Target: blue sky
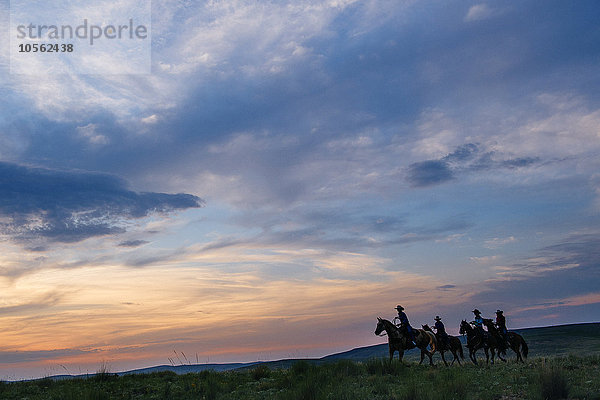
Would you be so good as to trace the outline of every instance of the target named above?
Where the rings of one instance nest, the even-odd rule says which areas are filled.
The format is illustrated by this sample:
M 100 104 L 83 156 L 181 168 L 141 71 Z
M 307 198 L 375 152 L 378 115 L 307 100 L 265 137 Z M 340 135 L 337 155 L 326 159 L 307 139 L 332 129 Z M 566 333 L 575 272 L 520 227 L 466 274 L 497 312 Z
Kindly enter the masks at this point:
M 452 333 L 475 306 L 489 316 L 498 308 L 505 310 L 510 328 L 599 320 L 600 109 L 599 105 L 600 7 L 596 2 L 522 1 L 255 1 L 200 2 L 152 1 L 152 74 L 87 75 L 71 73 L 44 75 L 9 74 L 9 41 L 0 44 L 0 262 L 1 376 L 14 378 L 93 369 L 106 359 L 115 370 L 167 363 L 174 349 L 205 362 L 247 361 L 295 356 L 316 356 L 382 341 L 372 334 L 377 316 L 393 318 L 395 304 L 402 304 L 416 327 L 441 315 Z M 3 35 L 8 33 L 8 2 L 2 1 Z

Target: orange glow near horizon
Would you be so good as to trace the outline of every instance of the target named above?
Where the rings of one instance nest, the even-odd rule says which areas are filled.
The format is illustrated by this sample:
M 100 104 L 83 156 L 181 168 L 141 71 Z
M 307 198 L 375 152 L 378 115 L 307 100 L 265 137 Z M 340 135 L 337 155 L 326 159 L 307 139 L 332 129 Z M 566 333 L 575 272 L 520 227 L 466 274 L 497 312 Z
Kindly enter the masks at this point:
M 382 306 L 382 299 L 397 298 L 397 292 L 405 293 L 405 304 L 414 310 L 425 309 L 445 296 L 444 301 L 455 301 L 451 292 L 441 292 L 433 298 L 429 295 L 440 282 L 429 277 L 398 271 L 387 271 L 380 267 L 382 260 L 353 253 L 323 254 L 319 252 L 268 251 L 262 258 L 257 252 L 246 259 L 245 248 L 236 253 L 230 250 L 200 254 L 186 254 L 163 267 L 134 268 L 121 265 L 104 265 L 82 266 L 72 269 L 51 268 L 34 271 L 5 284 L 3 292 L 5 305 L 0 332 L 5 342 L 0 350 L 18 352 L 47 352 L 29 365 L 93 365 L 104 359 L 117 360 L 121 363 L 144 360 L 167 360 L 174 349 L 187 352 L 201 359 L 244 359 L 261 354 L 277 357 L 305 352 L 309 354 L 333 348 L 341 349 L 357 340 L 354 326 L 357 321 L 374 319 L 378 314 L 388 315 L 395 304 Z M 272 264 L 295 261 L 300 257 L 307 258 L 307 253 L 322 270 L 335 270 L 337 278 L 314 276 L 303 279 L 264 278 L 259 268 L 251 266 L 260 261 Z M 223 272 L 214 265 L 243 259 L 246 266 L 239 269 L 243 272 Z M 369 328 L 361 342 L 369 343 L 375 340 Z M 67 353 L 53 356 L 52 351 Z

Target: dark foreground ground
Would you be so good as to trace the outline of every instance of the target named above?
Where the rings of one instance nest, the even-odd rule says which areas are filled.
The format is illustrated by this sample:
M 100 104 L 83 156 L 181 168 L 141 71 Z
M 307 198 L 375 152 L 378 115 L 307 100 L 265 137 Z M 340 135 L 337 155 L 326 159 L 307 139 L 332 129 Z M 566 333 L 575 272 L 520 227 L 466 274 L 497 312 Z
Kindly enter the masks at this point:
M 387 399 L 565 399 L 600 399 L 600 356 L 570 357 L 536 358 L 523 364 L 512 361 L 505 364 L 475 366 L 470 364 L 451 367 L 438 366 L 434 367 L 400 364 L 397 360 L 375 359 L 365 362 L 341 360 L 319 365 L 300 360 L 287 369 L 271 369 L 265 365 L 242 371 L 213 372 L 208 370 L 198 373 L 179 375 L 169 372 L 120 376 L 109 374 L 101 374 L 85 379 L 56 380 L 48 379 L 33 381 L 0 384 L 0 399 L 58 399 L 62 400 L 113 399 L 281 399 Z

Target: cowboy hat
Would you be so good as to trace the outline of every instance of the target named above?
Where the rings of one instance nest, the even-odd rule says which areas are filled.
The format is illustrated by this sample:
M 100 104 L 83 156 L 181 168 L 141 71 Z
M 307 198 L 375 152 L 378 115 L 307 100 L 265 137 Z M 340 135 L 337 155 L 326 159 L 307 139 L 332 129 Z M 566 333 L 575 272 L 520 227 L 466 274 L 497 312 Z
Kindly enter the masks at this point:
M 396 308 L 396 310 L 404 310 L 404 309 L 401 305 L 397 305 Z
M 434 319 L 434 320 L 439 321 L 442 319 L 438 316 L 437 315 Z
M 478 309 L 474 309 L 472 312 L 476 314 L 481 314 L 481 313 Z

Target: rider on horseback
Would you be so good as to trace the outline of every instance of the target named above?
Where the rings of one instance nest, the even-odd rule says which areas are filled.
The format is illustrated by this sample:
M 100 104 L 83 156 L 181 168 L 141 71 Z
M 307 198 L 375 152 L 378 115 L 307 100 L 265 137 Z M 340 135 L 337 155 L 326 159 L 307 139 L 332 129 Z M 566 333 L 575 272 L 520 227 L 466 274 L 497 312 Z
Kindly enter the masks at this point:
M 436 330 L 436 335 L 438 338 L 443 344 L 444 348 L 449 348 L 449 338 L 444 325 L 441 321 L 441 318 L 438 316 L 436 316 L 435 319 L 434 329 Z
M 498 329 L 503 336 L 506 336 L 507 332 L 508 332 L 506 326 L 506 320 L 503 314 L 503 310 L 497 310 L 496 313 L 496 320 L 495 324 Z
M 508 331 L 506 327 L 506 320 L 503 314 L 503 310 L 497 310 L 496 313 L 496 320 L 495 324 L 498 329 L 500 334 L 502 338 L 506 343 L 508 346 Z
M 405 328 L 412 342 L 412 344 L 416 346 L 415 338 L 413 329 L 410 325 L 407 315 L 403 312 L 404 308 L 400 305 L 397 305 L 396 309 L 398 313 L 398 316 L 394 318 L 394 321 L 399 320 L 399 324 L 397 324 L 397 328 Z
M 485 337 L 485 333 L 486 333 L 483 328 L 483 319 L 481 315 L 481 313 L 477 308 L 472 311 L 474 313 L 475 317 L 474 321 L 470 322 L 475 328 L 477 331 L 481 336 L 481 337 Z

